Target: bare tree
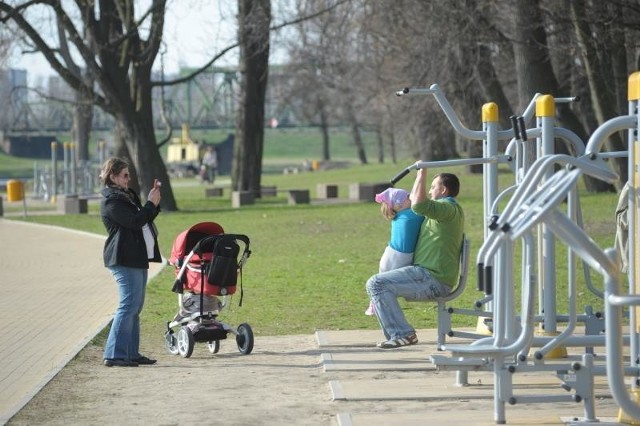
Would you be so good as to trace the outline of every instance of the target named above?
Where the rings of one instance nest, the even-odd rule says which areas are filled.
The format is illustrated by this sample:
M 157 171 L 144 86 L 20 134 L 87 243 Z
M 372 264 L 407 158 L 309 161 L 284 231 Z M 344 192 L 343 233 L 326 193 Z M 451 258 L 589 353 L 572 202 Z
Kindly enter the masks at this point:
M 166 0 L 153 0 L 148 10 L 136 22 L 135 3 L 127 0 L 100 0 L 96 2 L 74 2 L 74 13 L 68 13 L 60 2 L 25 1 L 20 3 L 0 1 L 0 22 L 13 21 L 46 59 L 57 74 L 71 87 L 78 92 L 91 97 L 93 103 L 114 117 L 120 140 L 124 141 L 124 148 L 118 151 L 127 153 L 136 170 L 140 189 L 145 192 L 151 189 L 154 177 L 167 183 L 163 188 L 162 208 L 175 211 L 177 207 L 169 181 L 167 171 L 157 146 L 153 125 L 151 94 L 151 70 L 159 49 L 163 31 Z M 54 15 L 81 62 L 76 66 L 88 70 L 95 79 L 96 87 L 92 87 L 77 72 L 73 72 L 58 54 L 60 47 L 44 40 L 36 25 L 30 20 L 27 12 L 34 7 L 44 8 Z M 145 39 L 141 30 L 143 24 L 147 25 L 148 31 Z M 79 19 L 81 27 L 76 26 Z
M 624 92 L 627 76 L 627 53 L 625 47 L 625 36 L 623 27 L 611 29 L 607 23 L 612 21 L 624 21 L 624 10 L 621 5 L 613 3 L 609 4 L 598 2 L 588 1 L 592 15 L 587 18 L 587 9 L 585 3 L 579 2 L 570 2 L 571 13 L 577 38 L 579 42 L 580 51 L 585 67 L 593 111 L 599 124 L 603 123 L 607 120 L 623 113 L 625 103 L 621 97 Z M 618 184 L 620 190 L 628 178 L 628 163 L 627 158 L 613 160 L 612 164 L 621 177 Z M 621 134 L 611 135 L 607 142 L 607 148 L 611 151 L 626 150 Z
M 89 68 L 81 68 L 73 61 L 70 49 L 62 22 L 57 21 L 58 38 L 60 55 L 69 71 L 84 82 L 80 90 L 75 90 L 75 99 L 73 115 L 73 123 L 71 131 L 71 138 L 77 145 L 76 153 L 79 160 L 84 161 L 89 161 L 89 152 L 88 147 L 93 118 L 93 111 L 92 92 L 86 89 L 94 86 L 94 81 Z M 88 45 L 91 43 L 86 32 L 84 36 Z
M 328 23 L 331 19 L 331 14 L 324 14 L 312 20 L 300 21 L 293 29 L 296 36 L 288 41 L 288 50 L 290 61 L 289 67 L 291 78 L 286 87 L 285 101 L 295 109 L 300 118 L 313 125 L 318 126 L 322 136 L 321 156 L 323 161 L 331 161 L 330 138 L 330 127 L 332 120 L 332 110 L 330 89 L 328 83 L 330 76 L 326 75 L 328 69 L 325 64 L 329 61 L 326 45 L 331 39 L 328 33 L 330 29 Z M 300 2 L 297 11 L 298 15 L 310 14 L 318 10 L 319 2 Z
M 296 71 L 293 75 L 289 98 L 297 97 L 303 114 L 311 123 L 319 126 L 323 136 L 322 154 L 324 160 L 330 160 L 329 139 L 329 124 L 343 124 L 349 127 L 359 161 L 363 164 L 368 163 L 362 135 L 366 95 L 363 96 L 363 58 L 359 49 L 361 41 L 356 35 L 360 29 L 358 2 L 335 2 L 328 7 L 324 3 L 309 1 L 298 4 L 298 15 L 317 15 L 315 19 L 300 22 L 296 27 L 297 39 L 290 41 L 289 52 Z M 336 7 L 343 3 L 343 7 Z
M 457 29 L 446 24 L 455 8 L 449 8 L 449 3 L 427 2 L 416 0 L 403 0 L 393 2 L 387 1 L 382 4 L 373 2 L 367 4 L 366 20 L 375 54 L 365 57 L 371 63 L 364 65 L 371 68 L 378 84 L 378 99 L 386 99 L 389 107 L 378 107 L 377 111 L 390 113 L 384 122 L 385 128 L 384 133 L 388 135 L 388 148 L 393 147 L 392 156 L 397 148 L 408 150 L 415 159 L 438 160 L 457 157 L 456 146 L 452 142 L 456 136 L 431 96 L 405 98 L 400 101 L 392 95 L 395 91 L 407 86 L 428 87 L 435 82 L 447 93 L 450 100 L 455 91 L 455 73 L 451 72 L 452 59 L 451 52 L 455 45 L 450 39 L 457 37 Z
M 517 0 L 513 2 L 514 11 L 513 29 L 514 39 L 513 47 L 518 79 L 518 94 L 520 109 L 524 109 L 533 96 L 537 92 L 559 96 L 558 89 L 559 85 L 553 68 L 547 42 L 547 35 L 541 8 L 538 0 Z M 586 141 L 587 133 L 579 119 L 568 106 L 559 104 L 556 108 L 558 119 L 561 123 L 579 136 L 581 140 Z M 612 186 L 604 182 L 585 176 L 585 185 L 592 190 L 610 190 Z M 569 153 L 567 147 L 563 144 L 556 143 L 556 152 Z

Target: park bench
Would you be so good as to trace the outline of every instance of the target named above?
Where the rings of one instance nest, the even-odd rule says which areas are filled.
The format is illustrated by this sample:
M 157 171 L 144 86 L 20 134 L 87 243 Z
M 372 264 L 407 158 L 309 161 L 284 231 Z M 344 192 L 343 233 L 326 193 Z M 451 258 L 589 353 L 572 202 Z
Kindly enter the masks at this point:
M 317 184 L 316 189 L 316 195 L 318 199 L 338 198 L 338 185 L 332 184 Z
M 221 197 L 225 194 L 223 188 L 219 187 L 214 187 L 212 188 L 205 188 L 205 197 Z
M 351 200 L 364 201 L 375 201 L 375 195 L 382 192 L 388 188 L 392 187 L 391 183 L 387 182 L 381 183 L 354 183 L 350 185 L 349 190 L 349 197 Z
M 76 195 L 67 195 L 63 195 L 58 198 L 58 211 L 59 211 L 65 214 L 84 214 L 88 213 L 88 199 L 79 197 Z

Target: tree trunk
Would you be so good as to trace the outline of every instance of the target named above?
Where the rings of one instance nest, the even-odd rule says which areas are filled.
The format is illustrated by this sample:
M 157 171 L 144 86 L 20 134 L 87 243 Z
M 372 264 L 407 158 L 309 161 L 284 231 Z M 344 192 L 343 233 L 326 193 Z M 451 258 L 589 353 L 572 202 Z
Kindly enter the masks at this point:
M 495 102 L 500 108 L 500 115 L 499 117 L 501 126 L 506 129 L 510 128 L 511 124 L 508 119 L 513 113 L 513 109 L 510 102 L 503 89 L 497 76 L 496 71 L 492 62 L 490 49 L 486 45 L 482 44 L 478 46 L 478 60 L 475 65 L 475 71 L 477 75 L 477 81 L 486 101 L 491 102 Z
M 59 39 L 66 41 L 59 46 L 49 45 L 27 19 L 6 2 L 0 2 L 0 10 L 11 17 L 64 81 L 84 98 L 114 117 L 122 140 L 126 146 L 116 146 L 117 153 L 127 153 L 137 172 L 137 181 L 143 193 L 150 191 L 155 177 L 163 182 L 161 206 L 166 210 L 177 210 L 176 204 L 165 165 L 160 155 L 154 132 L 151 96 L 151 70 L 162 40 L 166 0 L 152 0 L 147 16 L 149 27 L 141 32 L 135 19 L 135 3 L 128 0 L 100 0 L 96 8 L 96 2 L 69 2 L 69 10 L 75 5 L 75 9 L 69 15 L 59 2 L 48 2 L 39 4 L 57 18 Z M 78 54 L 76 58 L 69 54 L 66 43 L 67 39 L 74 47 Z M 67 64 L 59 61 L 57 54 L 59 49 Z M 79 70 L 85 68 L 91 79 L 85 78 Z M 82 24 L 80 32 L 75 24 L 80 20 Z M 82 65 L 76 65 L 74 59 L 82 59 Z M 148 39 L 141 38 L 141 33 L 146 34 Z M 82 131 L 78 123 L 78 133 Z
M 138 92 L 141 97 L 140 108 L 136 111 L 132 105 L 128 105 L 128 111 L 124 110 L 122 114 L 116 114 L 117 128 L 121 131 L 121 136 L 129 154 L 130 159 L 134 165 L 142 198 L 144 199 L 152 188 L 154 179 L 160 180 L 163 184 L 161 191 L 162 198 L 160 204 L 163 209 L 169 211 L 176 211 L 177 207 L 167 171 L 159 151 L 155 145 L 156 141 L 151 110 L 151 94 L 150 85 L 147 84 L 145 88 L 140 87 Z
M 620 102 L 618 95 L 614 92 L 621 90 L 615 80 L 610 82 L 612 76 L 620 75 L 619 67 L 615 65 L 621 61 L 614 56 L 616 52 L 624 57 L 623 61 L 626 63 L 626 53 L 624 47 L 624 33 L 617 41 L 622 43 L 621 47 L 610 44 L 613 49 L 597 49 L 591 39 L 594 33 L 599 35 L 595 40 L 601 40 L 605 37 L 610 38 L 616 37 L 607 31 L 591 28 L 586 18 L 585 5 L 580 2 L 570 2 L 571 12 L 573 18 L 574 26 L 585 68 L 588 80 L 593 108 L 598 123 L 602 124 L 609 119 L 622 114 L 619 107 Z M 612 160 L 613 169 L 621 176 L 618 182 L 618 189 L 621 189 L 628 178 L 628 162 L 626 158 Z M 606 146 L 609 151 L 622 151 L 627 150 L 623 139 L 618 132 L 607 139 Z
M 519 104 L 519 110 L 523 111 L 536 93 L 549 94 L 558 97 L 558 85 L 551 62 L 547 44 L 547 37 L 539 4 L 539 0 L 514 0 L 514 41 L 513 45 L 516 67 Z M 556 109 L 558 119 L 563 126 L 571 130 L 583 141 L 587 141 L 587 133 L 582 125 L 571 109 L 564 105 L 558 105 Z M 610 191 L 612 186 L 600 180 L 585 176 L 585 187 L 590 191 Z M 555 152 L 560 153 L 571 154 L 565 144 L 560 144 L 556 139 Z
M 384 140 L 382 131 L 382 127 L 380 123 L 378 123 L 375 127 L 375 132 L 377 140 L 378 156 L 378 163 L 380 164 L 384 164 L 385 157 L 384 148 Z
M 362 139 L 357 118 L 351 103 L 346 104 L 347 116 L 351 132 L 353 142 L 356 148 L 357 155 L 359 160 L 361 164 L 368 164 L 367 160 L 366 151 Z
M 320 128 L 322 135 L 322 157 L 323 161 L 330 161 L 331 158 L 330 153 L 330 141 L 329 124 L 328 115 L 324 106 L 320 106 Z
M 269 39 L 269 28 L 271 20 L 271 7 L 270 0 L 238 0 L 238 8 L 240 56 L 239 70 L 241 74 L 240 89 L 240 99 L 236 122 L 236 133 L 232 174 L 232 188 L 239 191 L 252 191 L 259 198 L 260 192 L 264 138 L 265 100 L 268 77 L 268 62 L 270 46 Z
M 76 91 L 76 104 L 74 108 L 73 119 L 73 123 L 71 131 L 71 139 L 75 143 L 77 148 L 76 153 L 77 159 L 81 161 L 89 161 L 89 148 L 88 148 L 93 118 L 93 106 L 89 100 L 80 91 Z
M 389 148 L 392 163 L 397 165 L 397 152 L 396 145 L 394 128 L 392 123 L 389 124 L 390 128 L 388 132 Z

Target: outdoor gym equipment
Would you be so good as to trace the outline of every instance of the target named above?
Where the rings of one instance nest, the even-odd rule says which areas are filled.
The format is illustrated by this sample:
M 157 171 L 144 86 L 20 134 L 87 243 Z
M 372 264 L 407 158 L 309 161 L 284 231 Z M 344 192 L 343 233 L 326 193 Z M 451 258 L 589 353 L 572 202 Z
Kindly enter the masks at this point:
M 484 211 L 486 221 L 485 240 L 478 254 L 479 284 L 489 292 L 496 308 L 492 310 L 493 336 L 479 338 L 470 345 L 442 345 L 441 349 L 449 350 L 452 356 L 432 355 L 432 361 L 441 369 L 458 371 L 487 370 L 494 372 L 494 416 L 497 424 L 506 423 L 505 404 L 571 401 L 584 403 L 584 418 L 579 423 L 596 423 L 593 376 L 607 375 L 613 396 L 627 415 L 640 420 L 637 385 L 640 374 L 638 367 L 638 306 L 640 302 L 640 283 L 636 266 L 640 258 L 636 233 L 639 228 L 638 193 L 640 186 L 640 150 L 637 139 L 640 90 L 640 72 L 629 78 L 629 115 L 612 119 L 600 126 L 585 145 L 572 131 L 554 127 L 555 105 L 559 100 L 548 96 L 536 95 L 522 117 L 511 118 L 514 136 L 505 152 L 507 163 L 515 173 L 516 184 L 498 196 L 497 188 L 486 188 L 492 184 L 490 175 L 499 162 L 496 152 L 492 152 L 490 142 L 506 135 L 489 125 L 483 106 L 483 131 L 470 131 L 462 126 L 436 85 L 428 89 L 406 89 L 396 94 L 425 93 L 434 95 L 456 131 L 466 137 L 486 141 L 482 159 L 414 163 L 391 180 L 396 183 L 414 169 L 483 163 Z M 605 158 L 628 156 L 631 188 L 629 192 L 629 294 L 621 295 L 614 250 L 601 250 L 580 227 L 581 214 L 576 184 L 584 173 L 611 183 L 619 177 L 610 171 Z M 586 315 L 577 315 L 575 303 L 577 288 L 574 263 L 577 256 L 604 277 L 604 291 L 595 290 L 585 274 L 589 290 L 604 297 L 606 326 L 587 309 Z M 516 395 L 512 385 L 513 375 L 519 372 L 554 372 L 562 383 L 560 387 L 572 393 L 560 395 Z M 557 315 L 555 275 L 555 237 L 568 246 L 569 279 L 568 283 L 569 303 L 567 315 Z M 522 241 L 522 313 L 517 316 L 513 283 L 513 251 L 515 241 Z M 601 153 L 604 141 L 610 133 L 628 129 L 629 152 Z M 558 349 L 575 346 L 586 348 L 579 360 L 569 358 L 561 360 L 554 356 Z M 573 145 L 576 157 L 554 154 L 553 147 L 554 138 L 560 138 Z M 606 346 L 608 354 L 604 364 L 597 364 L 593 354 L 593 346 Z M 623 336 L 621 319 L 625 307 L 631 308 L 630 333 Z M 626 344 L 630 345 L 631 363 L 625 367 L 622 362 L 622 347 Z M 533 101 L 536 107 L 536 128 L 526 129 L 524 124 L 530 120 Z M 534 296 L 538 284 L 541 313 L 534 314 Z M 511 196 L 503 212 L 497 212 L 497 200 Z M 585 335 L 575 335 L 576 324 L 585 321 Z M 624 376 L 633 377 L 631 393 L 624 385 Z M 544 333 L 537 336 L 534 325 L 538 322 L 544 323 Z M 556 332 L 557 320 L 567 322 L 563 333 Z M 561 212 L 565 199 L 567 214 Z M 559 101 L 572 101 L 576 98 L 566 98 Z M 599 335 L 606 328 L 606 335 Z

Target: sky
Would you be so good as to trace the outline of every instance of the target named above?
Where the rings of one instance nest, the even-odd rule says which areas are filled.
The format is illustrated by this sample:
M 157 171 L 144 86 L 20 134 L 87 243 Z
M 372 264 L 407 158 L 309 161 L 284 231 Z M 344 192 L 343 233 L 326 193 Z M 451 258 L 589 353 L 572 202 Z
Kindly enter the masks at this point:
M 236 30 L 235 17 L 237 2 L 227 0 L 169 0 L 167 4 L 167 12 L 165 16 L 164 39 L 165 45 L 161 50 L 164 54 L 164 61 L 165 73 L 169 74 L 176 73 L 181 67 L 186 66 L 196 67 L 204 64 L 221 50 L 235 41 Z M 28 69 L 30 83 L 54 74 L 46 60 L 40 54 L 22 54 L 17 50 L 11 58 L 8 65 L 13 68 Z M 227 54 L 217 64 L 223 66 L 237 64 L 237 49 Z M 136 0 L 136 11 L 143 11 L 150 0 Z M 153 69 L 160 69 L 160 56 L 159 54 Z

